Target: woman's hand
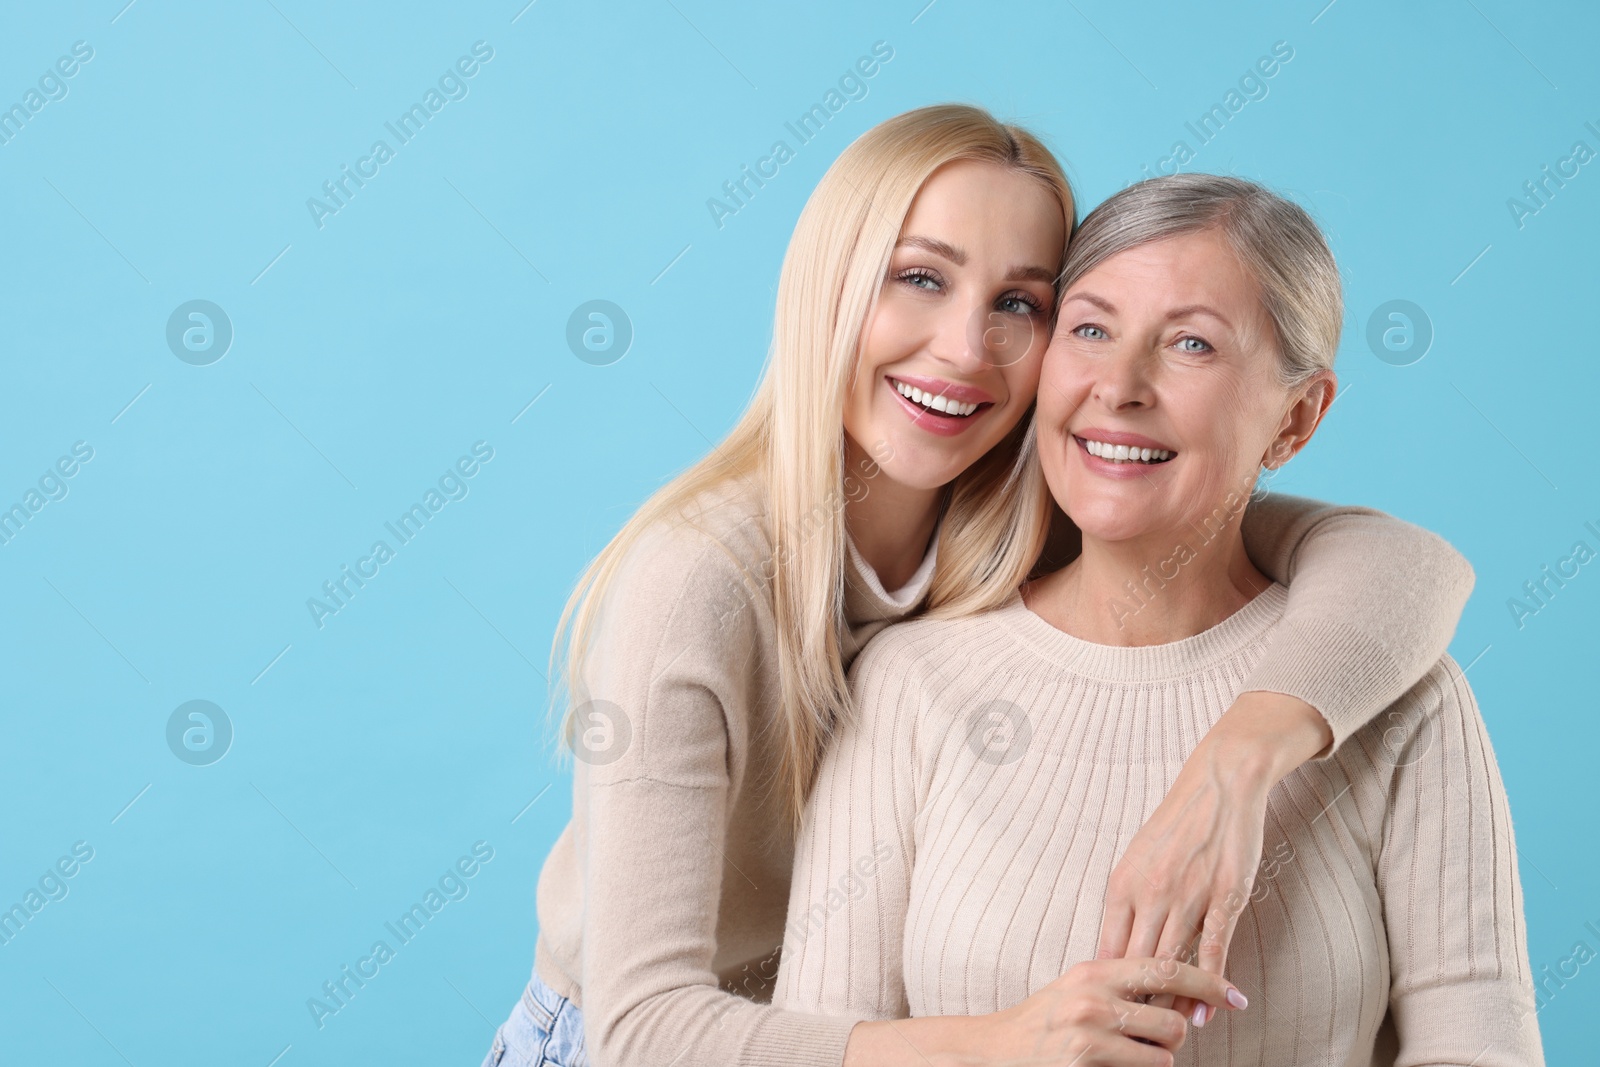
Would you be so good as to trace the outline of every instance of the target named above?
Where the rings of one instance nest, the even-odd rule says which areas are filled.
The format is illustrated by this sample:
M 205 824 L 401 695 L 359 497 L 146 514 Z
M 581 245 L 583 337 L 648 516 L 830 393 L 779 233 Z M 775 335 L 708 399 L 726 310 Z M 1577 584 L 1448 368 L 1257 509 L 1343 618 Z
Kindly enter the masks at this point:
M 1129 958 L 1085 961 L 1017 1005 L 988 1015 L 970 1018 L 946 1017 L 860 1023 L 852 1030 L 844 1066 L 916 1064 L 925 1067 L 1167 1067 L 1186 1038 L 1188 1021 L 1175 1010 L 1144 1003 L 1150 996 L 1181 997 L 1208 1005 L 1212 1012 L 1223 1007 L 1243 1008 L 1248 1004 L 1242 993 L 1220 977 L 1171 960 Z
M 1131 956 L 1195 961 L 1204 972 L 1221 975 L 1237 921 L 1255 889 L 1262 852 L 1267 794 L 1284 776 L 1332 744 L 1332 731 L 1315 708 L 1291 696 L 1261 691 L 1242 693 L 1191 754 L 1165 799 L 1133 839 L 1110 877 L 1098 955 L 1103 959 Z M 1184 1013 L 1193 1011 L 1193 1001 L 1179 1000 L 1173 1007 Z

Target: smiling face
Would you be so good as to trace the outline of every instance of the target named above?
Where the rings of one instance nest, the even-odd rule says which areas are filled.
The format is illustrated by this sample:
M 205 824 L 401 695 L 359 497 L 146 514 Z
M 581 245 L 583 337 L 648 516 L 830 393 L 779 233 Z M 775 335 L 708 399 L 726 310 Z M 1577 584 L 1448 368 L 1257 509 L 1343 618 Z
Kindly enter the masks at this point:
M 1324 370 L 1292 389 L 1281 384 L 1275 331 L 1255 280 L 1214 227 L 1142 245 L 1115 254 L 1075 281 L 1065 293 L 1041 376 L 1037 417 L 1041 463 L 1053 497 L 1086 536 L 1110 542 L 1149 537 L 1157 548 L 1185 539 L 1233 493 L 1247 496 L 1263 463 L 1279 467 L 1308 440 L 1332 396 L 1333 374 Z
M 959 161 L 942 166 L 924 183 L 904 221 L 873 314 L 864 327 L 856 372 L 845 409 L 844 428 L 856 450 L 871 453 L 886 477 L 907 488 L 932 489 L 948 484 L 1013 430 L 1034 399 L 1055 296 L 1053 286 L 1066 236 L 1062 205 L 1042 181 L 1020 171 L 985 162 Z

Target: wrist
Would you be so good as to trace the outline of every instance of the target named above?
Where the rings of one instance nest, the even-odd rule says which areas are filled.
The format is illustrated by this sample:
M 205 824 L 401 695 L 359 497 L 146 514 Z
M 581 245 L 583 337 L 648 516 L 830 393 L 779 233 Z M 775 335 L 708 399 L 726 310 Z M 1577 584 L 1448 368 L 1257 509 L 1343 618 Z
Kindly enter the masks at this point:
M 1267 691 L 1249 691 L 1239 695 L 1202 741 L 1214 758 L 1236 775 L 1269 789 L 1309 760 L 1325 754 L 1333 740 L 1332 730 L 1321 714 L 1311 705 L 1293 696 Z
M 984 1044 L 977 1025 L 982 1017 L 933 1017 L 864 1021 L 855 1024 L 850 1033 L 842 1067 L 924 1067 L 963 1063 L 983 1050 Z

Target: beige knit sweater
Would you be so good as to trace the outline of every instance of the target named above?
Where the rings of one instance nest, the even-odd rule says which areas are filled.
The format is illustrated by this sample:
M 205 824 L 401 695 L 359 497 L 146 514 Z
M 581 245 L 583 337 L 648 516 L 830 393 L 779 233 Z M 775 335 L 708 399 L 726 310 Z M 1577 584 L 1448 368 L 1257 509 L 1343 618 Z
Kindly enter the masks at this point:
M 605 749 L 574 765 L 573 816 L 545 862 L 538 884 L 536 974 L 583 1009 L 591 1059 L 597 1067 L 838 1067 L 855 1018 L 778 1010 L 768 1005 L 788 903 L 794 844 L 787 817 L 769 787 L 777 759 L 773 730 L 778 690 L 770 586 L 771 549 L 763 494 L 747 482 L 735 482 L 704 497 L 693 521 L 661 526 L 637 544 L 609 594 L 584 687 L 622 720 L 596 735 Z M 1471 569 L 1442 539 L 1376 512 L 1271 495 L 1245 511 L 1245 541 L 1264 573 L 1293 582 L 1285 617 L 1245 687 L 1295 694 L 1318 708 L 1341 740 L 1412 684 L 1442 655 L 1472 584 Z M 850 545 L 846 589 L 846 655 L 920 604 L 934 567 L 937 536 L 915 578 L 891 596 Z
M 1139 648 L 1092 644 L 1060 631 L 1027 608 L 1019 594 L 994 613 L 959 621 L 915 620 L 884 630 L 858 660 L 851 677 L 858 711 L 824 759 L 799 843 L 775 1005 L 799 1011 L 874 1018 L 989 1013 L 1018 1003 L 1096 952 L 1108 876 L 1132 837 L 1163 798 L 1191 750 L 1242 688 L 1286 618 L 1287 589 L 1275 583 L 1224 622 L 1185 640 Z M 1252 1003 L 1189 1035 L 1177 1063 L 1294 1065 L 1451 1064 L 1502 1067 L 1542 1064 L 1511 822 L 1501 780 L 1476 704 L 1458 666 L 1447 655 L 1416 685 L 1330 756 L 1293 772 L 1269 796 L 1263 864 L 1255 888 L 1243 894 L 1227 972 Z

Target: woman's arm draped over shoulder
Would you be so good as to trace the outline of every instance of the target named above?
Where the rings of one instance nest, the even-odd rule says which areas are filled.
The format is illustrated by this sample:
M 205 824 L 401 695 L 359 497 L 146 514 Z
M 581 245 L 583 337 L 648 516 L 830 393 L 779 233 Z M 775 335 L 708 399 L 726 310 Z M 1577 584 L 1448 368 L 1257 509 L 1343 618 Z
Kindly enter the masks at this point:
M 878 636 L 861 654 L 851 671 L 854 714 L 842 724 L 825 754 L 809 799 L 797 850 L 782 957 L 772 1003 L 793 1009 L 874 1019 L 904 1018 L 909 1014 L 902 964 L 913 855 L 913 825 L 918 803 L 916 736 L 923 670 L 910 643 L 892 629 Z
M 1529 961 L 1517 855 L 1507 797 L 1479 710 L 1458 664 L 1447 658 L 1378 722 L 1356 735 L 1337 758 L 1356 787 L 1353 800 L 1373 822 L 1383 814 L 1381 847 L 1376 872 L 1390 952 L 1390 1004 L 1400 1042 L 1399 1064 L 1472 1064 L 1478 1067 L 1538 1067 L 1543 1061 Z
M 1286 609 L 1265 652 L 1243 684 L 1239 697 L 1190 755 L 1168 795 L 1129 844 L 1110 879 L 1099 949 L 1101 957 L 1197 953 L 1201 967 L 1221 974 L 1240 911 L 1227 903 L 1238 887 L 1253 885 L 1260 858 L 1267 794 L 1274 785 L 1306 760 L 1335 753 L 1343 742 L 1422 678 L 1445 652 L 1474 581 L 1470 565 L 1439 536 L 1370 508 L 1331 505 L 1298 497 L 1270 494 L 1248 503 L 1241 525 L 1246 548 L 1259 570 L 1289 587 Z
M 602 611 L 582 693 L 573 698 L 609 701 L 620 721 L 612 724 L 612 753 L 576 764 L 574 789 L 585 823 L 582 976 L 582 1007 L 590 1055 L 598 1067 L 672 1063 L 678 1067 L 838 1067 L 854 1020 L 787 1013 L 724 991 L 713 968 L 721 893 L 728 867 L 723 846 L 732 794 L 730 730 L 747 737 L 758 631 L 754 602 L 733 561 L 712 541 L 699 548 L 679 537 L 668 552 L 641 549 L 615 581 Z
M 1294 496 L 1268 494 L 1245 508 L 1242 530 L 1248 552 L 1262 572 L 1289 587 L 1288 605 L 1272 642 L 1243 687 L 1294 695 L 1319 711 L 1333 731 L 1333 749 L 1423 677 L 1447 649 L 1474 582 L 1472 568 L 1456 550 L 1437 535 L 1371 508 L 1332 505 Z

